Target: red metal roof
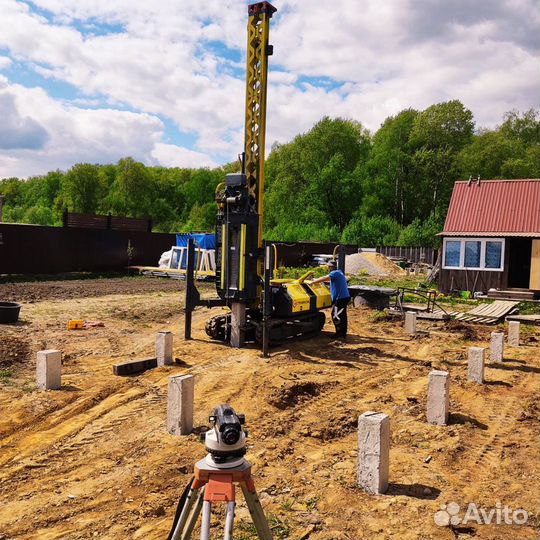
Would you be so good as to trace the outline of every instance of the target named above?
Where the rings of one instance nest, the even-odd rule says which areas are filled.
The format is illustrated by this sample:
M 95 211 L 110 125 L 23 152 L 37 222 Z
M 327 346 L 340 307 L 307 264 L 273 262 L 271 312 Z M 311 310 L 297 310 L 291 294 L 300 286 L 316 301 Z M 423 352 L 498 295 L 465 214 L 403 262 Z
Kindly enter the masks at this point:
M 474 235 L 483 236 L 495 234 L 501 236 L 540 236 L 540 179 L 521 179 L 519 180 L 480 180 L 480 182 L 457 181 L 454 187 L 444 228 L 443 235 Z

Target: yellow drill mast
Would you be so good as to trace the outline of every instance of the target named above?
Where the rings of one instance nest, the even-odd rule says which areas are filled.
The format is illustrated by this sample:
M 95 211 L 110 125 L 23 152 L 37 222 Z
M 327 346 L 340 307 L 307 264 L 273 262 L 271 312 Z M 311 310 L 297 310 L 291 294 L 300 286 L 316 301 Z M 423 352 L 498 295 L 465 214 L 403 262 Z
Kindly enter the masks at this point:
M 276 10 L 270 3 L 263 1 L 248 6 L 246 86 L 245 133 L 242 173 L 238 174 L 228 174 L 223 188 L 218 189 L 217 197 L 218 211 L 216 233 L 216 285 L 218 294 L 231 308 L 232 315 L 231 328 L 231 343 L 235 346 L 241 346 L 246 325 L 246 306 L 258 310 L 264 276 L 263 232 L 265 139 L 268 58 L 273 52 L 269 40 L 270 19 Z
M 259 2 L 248 7 L 247 44 L 245 131 L 244 137 L 245 145 L 245 172 L 247 180 L 248 196 L 248 203 L 250 211 L 259 215 L 258 234 L 258 246 L 262 248 L 263 240 L 264 184 L 265 135 L 266 129 L 267 74 L 268 68 L 268 56 L 272 54 L 272 47 L 269 43 L 269 34 L 270 18 L 277 9 L 267 2 Z M 262 276 L 262 268 L 257 273 Z
M 216 200 L 218 207 L 216 230 L 216 288 L 220 299 L 202 301 L 188 273 L 188 283 L 186 297 L 186 329 L 191 325 L 190 313 L 195 305 L 226 305 L 230 307 L 230 314 L 213 316 L 205 326 L 208 336 L 221 341 L 229 341 L 233 347 L 241 347 L 245 341 L 261 342 L 266 355 L 270 343 L 278 343 L 301 336 L 317 335 L 324 326 L 325 316 L 321 310 L 330 305 L 330 294 L 324 286 L 310 284 L 305 281 L 306 276 L 299 280 L 272 280 L 271 252 L 267 245 L 266 261 L 263 248 L 264 172 L 268 58 L 273 51 L 269 41 L 270 20 L 276 9 L 267 1 L 248 5 L 246 87 L 244 147 L 241 173 L 228 174 L 225 182 L 217 187 Z

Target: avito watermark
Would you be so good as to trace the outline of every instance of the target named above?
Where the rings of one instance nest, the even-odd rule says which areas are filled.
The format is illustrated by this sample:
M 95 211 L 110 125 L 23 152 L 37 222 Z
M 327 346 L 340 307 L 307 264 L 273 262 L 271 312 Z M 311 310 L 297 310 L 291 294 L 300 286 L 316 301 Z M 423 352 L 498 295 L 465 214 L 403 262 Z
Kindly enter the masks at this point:
M 439 511 L 435 513 L 434 518 L 435 523 L 440 526 L 459 525 L 465 525 L 474 523 L 479 525 L 490 524 L 525 525 L 528 521 L 529 515 L 525 509 L 514 509 L 497 501 L 494 508 L 488 508 L 480 507 L 473 502 L 469 503 L 463 511 L 458 503 L 454 502 L 450 502 L 447 504 L 442 504 Z

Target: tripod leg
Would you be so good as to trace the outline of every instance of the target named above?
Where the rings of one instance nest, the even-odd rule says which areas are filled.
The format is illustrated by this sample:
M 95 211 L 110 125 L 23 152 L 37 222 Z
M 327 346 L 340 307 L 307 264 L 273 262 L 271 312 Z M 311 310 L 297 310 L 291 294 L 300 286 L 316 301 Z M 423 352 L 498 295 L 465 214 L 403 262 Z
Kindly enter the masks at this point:
M 230 500 L 227 504 L 225 524 L 224 531 L 224 540 L 232 540 L 233 522 L 234 524 L 235 502 Z
M 211 519 L 211 501 L 203 501 L 202 513 L 201 528 L 200 536 L 200 540 L 209 540 L 210 529 Z
M 194 489 L 190 487 L 186 500 L 179 518 L 173 533 L 171 536 L 171 540 L 179 540 L 182 532 L 192 507 L 195 501 L 198 489 Z
M 251 492 L 242 481 L 241 486 L 250 514 L 254 525 L 256 529 L 259 540 L 272 540 L 272 534 L 267 521 L 262 507 L 258 497 L 256 491 Z
M 203 505 L 204 491 L 204 486 L 199 492 L 196 504 L 194 509 L 191 515 L 184 531 L 181 537 L 181 540 L 188 540 L 190 539 Z

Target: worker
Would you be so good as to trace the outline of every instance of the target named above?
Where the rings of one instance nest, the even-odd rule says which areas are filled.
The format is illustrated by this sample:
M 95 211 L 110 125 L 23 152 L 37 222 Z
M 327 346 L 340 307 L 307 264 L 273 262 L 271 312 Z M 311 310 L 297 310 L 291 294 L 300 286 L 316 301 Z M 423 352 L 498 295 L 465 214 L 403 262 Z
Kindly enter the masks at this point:
M 347 316 L 347 306 L 350 300 L 350 296 L 347 281 L 345 275 L 341 270 L 336 268 L 336 263 L 333 259 L 326 264 L 329 271 L 327 275 L 313 280 L 312 283 L 326 282 L 330 282 L 330 288 L 332 304 L 332 318 L 336 331 L 336 338 L 341 339 L 345 339 L 347 334 L 347 327 L 348 323 Z

